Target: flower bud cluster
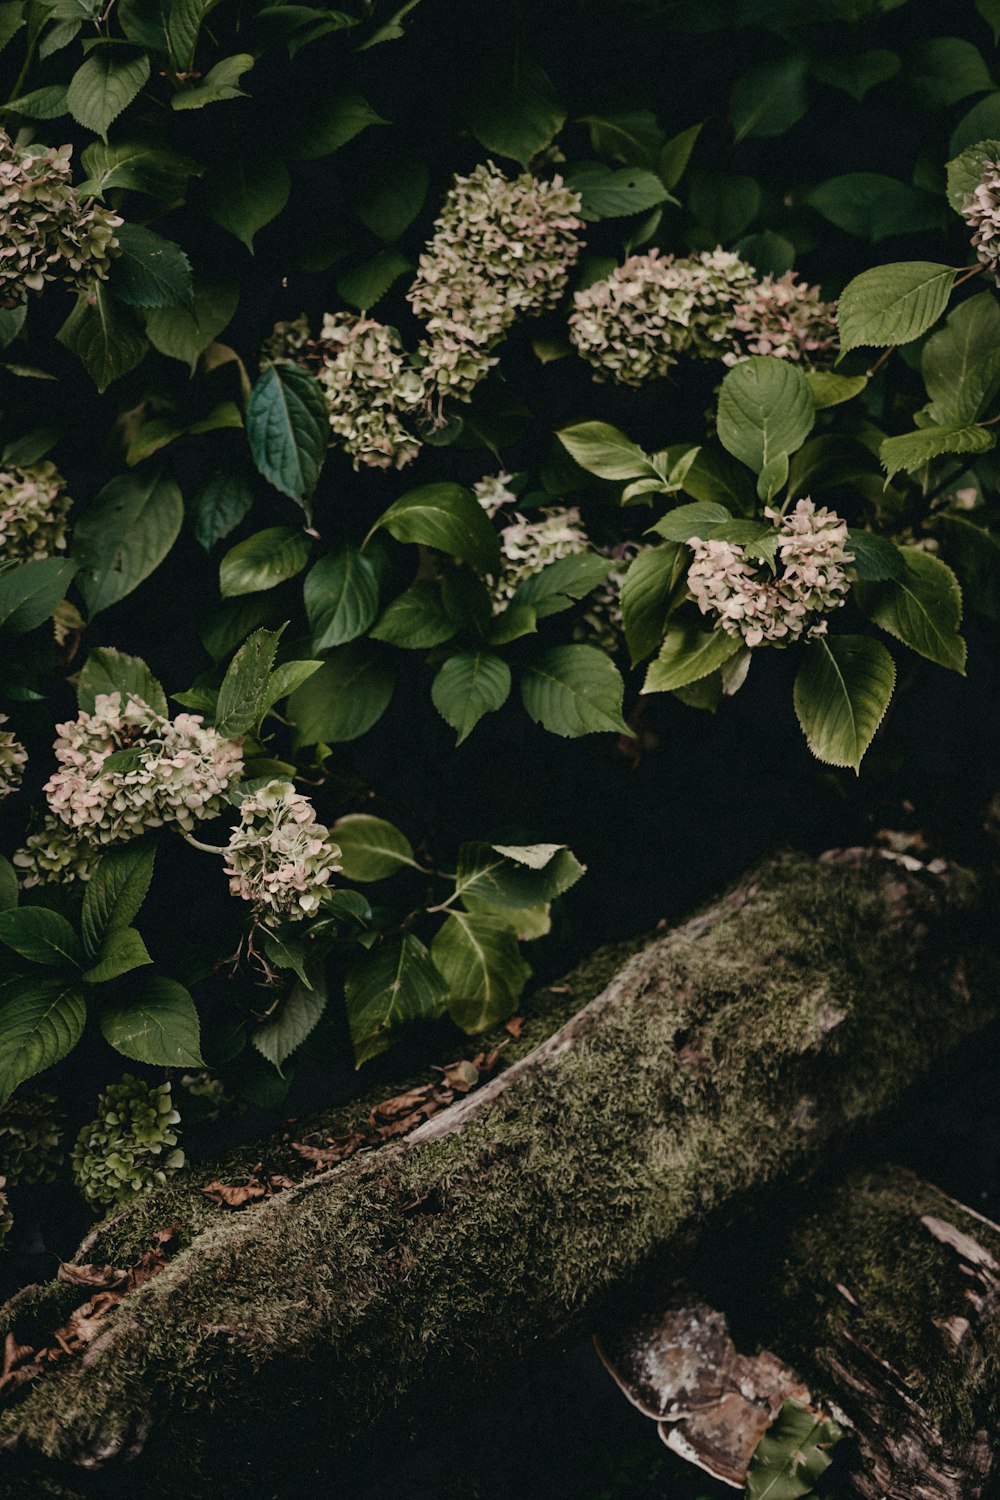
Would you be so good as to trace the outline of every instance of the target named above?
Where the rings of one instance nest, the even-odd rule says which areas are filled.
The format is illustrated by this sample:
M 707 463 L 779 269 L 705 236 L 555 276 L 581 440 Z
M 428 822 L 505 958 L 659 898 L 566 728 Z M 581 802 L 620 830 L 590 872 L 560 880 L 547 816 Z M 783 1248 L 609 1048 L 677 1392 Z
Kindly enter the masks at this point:
M 24 768 L 28 759 L 26 751 L 13 732 L 0 728 L 0 801 L 17 791 L 23 779 Z M 0 727 L 8 722 L 7 715 L 0 715 Z
M 352 459 L 354 467 L 401 468 L 412 461 L 421 448 L 421 442 L 404 425 L 404 419 L 415 416 L 424 404 L 424 381 L 421 374 L 413 368 L 394 329 L 367 318 L 344 323 L 327 314 L 322 331 L 322 354 L 318 377 L 326 398 L 330 428 Z
M 339 847 L 329 839 L 328 830 L 317 822 L 310 799 L 296 792 L 290 781 L 274 780 L 244 797 L 240 805 L 240 821 L 231 834 L 226 853 L 225 867 L 232 893 L 251 903 L 263 922 L 272 924 L 284 920 L 299 920 L 317 911 L 332 875 L 341 868 Z
M 169 1173 L 184 1167 L 184 1151 L 177 1147 L 179 1114 L 172 1104 L 170 1082 L 155 1087 L 126 1074 L 118 1084 L 109 1085 L 98 1098 L 97 1118 L 81 1130 L 71 1156 L 74 1180 L 83 1197 L 96 1208 L 126 1202 L 157 1185 L 165 1184 Z
M 552 507 L 536 512 L 530 519 L 517 512 L 512 522 L 499 531 L 502 559 L 501 570 L 492 589 L 495 611 L 505 607 L 521 583 L 555 561 L 592 550 L 578 508 Z
M 65 492 L 66 482 L 51 462 L 44 461 L 34 465 L 0 470 L 0 557 L 5 562 L 22 562 L 45 559 L 66 548 L 67 518 L 72 502 Z
M 973 232 L 971 241 L 981 262 L 996 274 L 1000 285 L 1000 162 L 986 162 L 979 183 L 965 201 L 961 215 Z
M 558 303 L 581 248 L 580 197 L 557 177 L 547 182 L 525 172 L 511 181 L 492 162 L 478 165 L 467 177 L 455 177 L 407 297 L 416 315 L 426 321 L 429 340 L 421 346 L 428 389 L 466 401 L 495 360 L 489 354 L 518 317 L 540 313 Z
M 205 725 L 200 715 L 181 714 L 172 722 L 135 695 L 116 692 L 97 696 L 93 713 L 81 712 L 77 719 L 57 726 L 55 753 L 61 767 L 44 786 L 52 813 L 91 845 L 122 842 L 169 823 L 190 833 L 199 821 L 215 816 L 223 807 L 225 790 L 243 772 L 241 747 Z M 123 750 L 132 752 L 114 768 L 103 769 L 110 756 Z
M 106 279 L 112 258 L 120 252 L 115 231 L 124 221 L 92 200 L 82 201 L 71 183 L 71 147 L 47 148 L 37 145 L 19 147 L 0 129 L 0 305 L 17 306 L 27 290 L 39 292 L 45 283 L 59 279 L 81 289 L 96 279 Z
M 765 513 L 778 530 L 776 574 L 747 557 L 744 547 L 724 540 L 692 538 L 689 545 L 695 555 L 688 572 L 688 589 L 703 614 L 714 614 L 725 631 L 753 648 L 765 641 L 785 645 L 802 638 L 826 633 L 826 615 L 844 603 L 852 581 L 847 570 L 853 561 L 846 524 L 839 516 L 805 498 L 785 517 L 767 508 Z
M 836 306 L 822 301 L 819 288 L 801 281 L 790 271 L 779 278 L 768 276 L 756 284 L 733 310 L 730 327 L 741 345 L 740 352 L 730 352 L 723 356 L 725 364 L 732 365 L 748 355 L 769 355 L 795 361 L 811 367 L 820 364 L 837 346 Z
M 15 1094 L 0 1111 L 0 1160 L 10 1186 L 27 1186 L 54 1181 L 64 1161 L 62 1148 L 63 1120 L 53 1094 L 39 1093 L 32 1095 Z

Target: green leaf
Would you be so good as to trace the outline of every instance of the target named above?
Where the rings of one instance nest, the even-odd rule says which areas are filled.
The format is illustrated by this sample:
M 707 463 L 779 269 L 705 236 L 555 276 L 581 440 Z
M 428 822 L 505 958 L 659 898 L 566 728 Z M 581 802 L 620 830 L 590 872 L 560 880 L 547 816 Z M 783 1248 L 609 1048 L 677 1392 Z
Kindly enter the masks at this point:
M 318 652 L 349 642 L 364 633 L 375 618 L 378 608 L 379 590 L 376 572 L 368 558 L 351 544 L 345 544 L 318 561 L 306 576 L 304 587 L 304 601 L 312 635 L 313 649 Z
M 537 631 L 538 610 L 534 606 L 518 603 L 513 603 L 492 618 L 488 626 L 487 638 L 490 645 L 496 646 L 505 644 Z
M 640 108 L 634 108 L 598 115 L 585 115 L 580 122 L 588 125 L 593 149 L 603 160 L 623 162 L 632 165 L 655 167 L 664 141 L 664 133 L 652 110 Z
M 205 1066 L 200 1051 L 200 1028 L 195 1003 L 187 990 L 175 980 L 159 975 L 143 976 L 131 986 L 128 1001 L 108 1005 L 100 1015 L 100 1027 L 105 1040 L 120 1053 L 132 1060 L 156 1066 L 199 1068 Z
M 24 15 L 24 6 L 21 0 L 4 0 L 0 5 L 0 52 L 7 45 L 25 24 Z
M 812 753 L 824 763 L 858 769 L 889 704 L 895 683 L 895 666 L 887 649 L 879 642 L 866 636 L 823 636 L 807 644 L 804 661 L 795 679 L 794 700 L 796 713 Z
M 845 352 L 863 345 L 876 347 L 908 343 L 918 338 L 937 321 L 947 306 L 955 276 L 954 269 L 937 263 L 918 261 L 889 264 L 863 272 L 848 284 L 839 300 L 838 313 L 841 347 Z
M 650 664 L 642 690 L 644 694 L 675 690 L 706 677 L 741 649 L 741 640 L 719 629 L 709 632 L 689 624 L 674 624 L 667 627 L 662 646 L 656 659 Z
M 177 482 L 164 472 L 149 468 L 113 478 L 83 510 L 73 532 L 72 555 L 80 569 L 77 583 L 91 617 L 127 596 L 158 567 L 172 547 L 183 523 L 183 501 Z
M 914 547 L 901 547 L 900 552 L 907 566 L 905 577 L 880 583 L 858 583 L 854 592 L 860 606 L 868 618 L 919 654 L 947 668 L 965 674 L 966 644 L 958 632 L 962 610 L 961 590 L 953 571 L 939 558 Z
M 727 453 L 717 448 L 709 448 L 702 446 L 686 473 L 682 485 L 683 490 L 696 500 L 716 503 L 737 514 L 752 514 L 756 508 L 756 496 L 754 487 L 744 467 Z
M 73 1049 L 82 1035 L 86 1018 L 86 1005 L 82 994 L 76 985 L 57 976 L 33 976 L 22 981 L 15 993 L 0 1005 L 0 1108 L 22 1082 L 57 1063 Z
M 124 927 L 110 932 L 103 942 L 95 964 L 81 975 L 86 983 L 96 984 L 110 981 L 126 973 L 153 962 L 138 931 L 130 927 Z
M 142 308 L 189 307 L 193 306 L 193 288 L 190 263 L 179 246 L 145 228 L 124 223 L 117 232 L 121 253 L 113 263 L 111 285 L 115 296 L 129 306 Z
M 323 665 L 320 660 L 300 659 L 282 663 L 271 673 L 262 702 L 262 715 L 283 699 L 287 697 L 312 676 Z
M 273 588 L 302 571 L 308 563 L 311 545 L 309 538 L 301 528 L 277 525 L 258 532 L 231 548 L 222 559 L 220 566 L 220 586 L 222 597 L 227 598 Z
M 614 566 L 613 561 L 596 553 L 585 552 L 558 559 L 523 580 L 518 586 L 513 597 L 513 603 L 518 606 L 531 605 L 540 618 L 569 607 L 574 600 L 582 599 L 605 580 Z
M 426 161 L 406 146 L 394 143 L 383 145 L 382 150 L 366 163 L 362 183 L 352 199 L 353 212 L 366 228 L 387 244 L 396 240 L 419 214 L 425 199 L 429 182 L 429 171 Z
M 155 848 L 151 843 L 135 842 L 122 848 L 110 850 L 101 857 L 93 875 L 86 885 L 82 905 L 81 929 L 85 951 L 91 958 L 96 956 L 108 938 L 116 932 L 128 929 L 141 908 L 149 890 L 154 868 Z
M 687 550 L 677 542 L 669 542 L 645 548 L 636 555 L 626 573 L 621 591 L 621 602 L 624 630 L 632 667 L 656 650 L 661 642 L 668 614 L 677 601 L 683 588 L 688 558 Z
M 425 946 L 411 933 L 389 938 L 354 962 L 346 977 L 345 992 L 350 1032 L 358 1066 L 388 1048 L 404 1030 L 416 1022 L 435 1018 L 443 1014 L 447 997 L 447 986 L 432 962 Z
M 720 440 L 727 451 L 759 475 L 771 465 L 799 448 L 811 431 L 815 420 L 815 407 L 809 386 L 802 372 L 790 362 L 771 356 L 753 356 L 729 370 L 722 383 L 718 406 L 718 431 Z
M 343 816 L 330 828 L 331 838 L 340 846 L 343 876 L 348 880 L 366 883 L 386 879 L 405 867 L 419 868 L 415 860 L 410 842 L 400 830 L 387 821 L 369 814 L 358 813 Z
M 666 141 L 660 152 L 657 167 L 657 171 L 661 180 L 668 189 L 673 189 L 683 177 L 704 122 L 701 122 L 685 129 Z
M 567 737 L 577 737 L 594 732 L 632 733 L 621 714 L 624 686 L 620 673 L 608 656 L 597 648 L 585 645 L 566 645 L 550 648 L 522 668 L 521 693 L 524 706 L 530 717 L 552 733 Z
M 483 650 L 455 653 L 439 669 L 432 685 L 431 696 L 436 709 L 458 734 L 457 744 L 461 744 L 484 715 L 501 707 L 508 698 L 511 687 L 510 667 L 500 658 Z
M 234 657 L 221 684 L 216 709 L 215 724 L 220 734 L 232 739 L 238 738 L 255 726 L 264 713 L 268 685 L 281 632 L 261 628 L 253 632 Z
M 880 458 L 889 479 L 902 469 L 912 473 L 934 458 L 951 453 L 982 453 L 996 446 L 996 436 L 991 430 L 974 425 L 960 428 L 926 427 L 895 437 L 885 439 L 880 446 Z
M 467 120 L 474 136 L 488 151 L 514 160 L 527 167 L 535 155 L 549 145 L 565 123 L 567 113 L 558 99 L 550 78 L 539 65 L 528 58 L 522 58 L 512 73 L 491 68 L 484 82 L 477 90 L 467 110 Z
M 289 156 L 296 160 L 311 160 L 331 154 L 370 126 L 389 123 L 375 112 L 356 88 L 346 87 L 333 90 L 317 101 L 310 100 L 308 112 L 293 129 L 288 145 Z
M 928 413 L 939 426 L 960 428 L 980 417 L 1000 389 L 1000 309 L 992 292 L 982 292 L 959 304 L 949 315 L 944 326 L 926 341 L 921 355 L 921 370 L 931 403 Z
M 52 557 L 34 560 L 0 573 L 0 631 L 12 635 L 25 634 L 44 623 L 64 597 L 77 571 L 77 564 L 69 559 Z
M 470 491 L 457 484 L 442 482 L 422 486 L 407 492 L 383 513 L 376 525 L 387 529 L 396 540 L 429 546 L 468 563 L 482 572 L 493 573 L 498 570 L 500 561 L 499 539 L 484 511 Z
M 171 199 L 184 195 L 189 176 L 201 174 L 204 170 L 196 161 L 167 147 L 144 140 L 111 143 L 93 142 L 82 152 L 81 163 L 88 179 L 77 189 L 81 197 L 90 194 L 103 195 L 115 189 L 127 189 L 144 193 L 154 198 Z
M 104 391 L 111 383 L 136 367 L 146 353 L 148 346 L 131 311 L 112 298 L 105 283 L 98 281 L 93 283 L 87 292 L 81 292 L 73 309 L 56 335 L 58 341 L 78 357 L 100 393 Z
M 597 162 L 583 162 L 573 167 L 566 177 L 566 184 L 581 195 L 581 218 L 591 221 L 622 217 L 645 212 L 671 198 L 661 179 L 651 171 L 633 166 L 616 168 Z
M 713 501 L 698 501 L 679 506 L 668 512 L 649 528 L 670 542 L 689 542 L 693 537 L 704 538 L 715 527 L 729 522 L 734 518 L 725 506 Z
M 897 53 L 884 49 L 871 49 L 851 56 L 815 57 L 812 62 L 812 72 L 822 82 L 847 93 L 859 103 L 871 89 L 897 75 L 903 66 Z
M 804 55 L 794 54 L 783 58 L 763 60 L 755 64 L 736 81 L 730 101 L 730 114 L 736 144 L 747 138 L 774 138 L 787 132 L 805 113 L 807 106 L 806 81 L 809 63 Z
M 852 399 L 866 388 L 869 379 L 866 375 L 850 376 L 842 376 L 830 371 L 808 370 L 804 372 L 817 411 L 842 404 Z
M 762 200 L 761 187 L 754 178 L 741 174 L 728 174 L 700 170 L 692 171 L 689 199 L 691 211 L 700 227 L 704 229 L 707 242 L 729 244 L 743 233 L 759 214 Z
M 452 1020 L 466 1033 L 475 1034 L 501 1022 L 513 1013 L 531 972 L 529 965 L 523 960 L 515 933 L 504 916 L 451 911 L 432 942 L 431 957 L 449 989 L 447 1007 Z
M 849 528 L 848 532 L 850 548 L 854 554 L 853 568 L 858 578 L 865 581 L 879 581 L 892 578 L 903 578 L 906 572 L 906 564 L 897 546 L 886 538 L 869 531 Z
M 992 138 L 979 140 L 965 149 L 947 164 L 947 194 L 950 205 L 957 213 L 962 214 L 966 201 L 977 186 L 987 166 L 1000 160 L 1000 140 Z
M 357 641 L 335 649 L 320 669 L 292 694 L 288 702 L 288 714 L 295 727 L 295 741 L 298 746 L 320 743 L 328 744 L 349 742 L 362 736 L 382 717 L 393 695 L 396 677 L 394 666 L 365 643 Z
M 460 846 L 456 879 L 456 893 L 467 906 L 478 908 L 479 902 L 503 910 L 522 911 L 545 904 L 562 894 L 581 878 L 586 869 L 565 845 L 499 846 L 473 840 Z
M 6 112 L 15 112 L 29 118 L 46 120 L 58 118 L 68 113 L 67 90 L 63 85 L 50 85 L 32 91 L 8 102 L 5 108 Z
M 12 910 L 17 906 L 19 897 L 19 885 L 16 870 L 9 860 L 4 856 L 0 855 L 0 912 Z
M 171 99 L 171 108 L 176 111 L 199 109 L 209 104 L 244 97 L 247 92 L 238 86 L 243 77 L 254 65 L 255 59 L 251 53 L 239 53 L 220 60 L 211 67 L 204 77 L 190 87 L 173 95 Z
M 400 39 L 406 34 L 401 22 L 417 7 L 421 0 L 404 0 L 404 4 L 381 26 L 363 43 L 356 50 L 360 53 L 365 51 L 374 46 L 393 40 Z
M 357 309 L 367 311 L 376 305 L 401 275 L 413 269 L 411 262 L 395 247 L 391 246 L 383 249 L 368 261 L 347 271 L 338 278 L 337 289 L 342 298 Z
M 206 174 L 203 183 L 203 202 L 209 217 L 236 237 L 252 252 L 254 237 L 261 228 L 273 221 L 285 206 L 291 191 L 291 179 L 285 164 L 273 150 L 262 149 L 254 152 L 229 152 L 221 163 Z
M 556 435 L 562 445 L 579 465 L 588 472 L 608 480 L 628 480 L 640 477 L 661 478 L 641 448 L 634 444 L 618 429 L 602 421 L 589 421 L 559 430 Z
M 235 313 L 239 299 L 239 282 L 225 271 L 205 276 L 199 275 L 195 278 L 193 310 L 174 308 L 151 310 L 146 316 L 146 331 L 150 341 L 159 352 L 188 364 L 193 371 L 199 356 L 227 326 Z
M 280 1072 L 285 1061 L 311 1033 L 321 1018 L 326 1007 L 327 997 L 325 986 L 317 973 L 315 983 L 309 987 L 299 978 L 280 1004 L 275 1016 L 250 1031 L 250 1040 L 259 1053 Z
M 375 626 L 369 632 L 370 638 L 408 649 L 428 649 L 452 639 L 457 632 L 457 625 L 445 608 L 438 583 L 420 579 L 390 603 Z
M 330 437 L 325 400 L 319 383 L 310 373 L 290 364 L 270 365 L 261 375 L 252 390 L 246 409 L 246 431 L 254 461 L 259 471 L 276 489 L 305 506 L 316 487 Z
M 809 193 L 806 201 L 837 227 L 875 242 L 898 234 L 913 233 L 938 227 L 941 219 L 939 200 L 929 194 L 882 174 L 867 172 L 856 172 L 829 178 Z
M 68 921 L 60 914 L 42 907 L 31 906 L 0 912 L 0 941 L 31 962 L 47 966 L 80 968 L 83 961 L 83 952 L 79 939 Z
M 234 469 L 220 469 L 208 477 L 190 500 L 189 511 L 192 529 L 199 544 L 207 551 L 236 528 L 252 508 L 254 499 L 253 488 L 246 475 Z
M 835 1422 L 795 1402 L 785 1401 L 776 1420 L 762 1437 L 751 1459 L 747 1475 L 746 1500 L 800 1500 L 815 1493 L 814 1484 L 832 1463 L 830 1450 L 841 1438 L 842 1432 Z
M 978 49 L 969 41 L 956 37 L 938 37 L 918 44 L 907 58 L 907 76 L 910 87 L 920 103 L 929 108 L 947 107 L 974 93 L 992 90 L 995 86 L 989 71 Z
M 942 528 L 949 555 L 953 558 L 960 574 L 965 599 L 969 607 L 994 623 L 1000 623 L 1000 546 L 996 536 L 967 516 L 954 513 L 945 513 L 936 520 L 936 528 Z
M 149 79 L 151 66 L 145 53 L 125 57 L 117 48 L 93 51 L 77 70 L 67 88 L 66 103 L 75 120 L 85 128 L 105 138 L 109 126 L 130 104 Z
M 1000 0 L 975 0 L 975 9 L 989 27 L 993 36 L 994 44 L 1000 43 Z
M 113 648 L 92 648 L 77 680 L 77 701 L 81 712 L 94 713 L 97 694 L 119 693 L 138 697 L 163 716 L 168 715 L 168 704 L 163 688 L 142 659 L 125 654 Z

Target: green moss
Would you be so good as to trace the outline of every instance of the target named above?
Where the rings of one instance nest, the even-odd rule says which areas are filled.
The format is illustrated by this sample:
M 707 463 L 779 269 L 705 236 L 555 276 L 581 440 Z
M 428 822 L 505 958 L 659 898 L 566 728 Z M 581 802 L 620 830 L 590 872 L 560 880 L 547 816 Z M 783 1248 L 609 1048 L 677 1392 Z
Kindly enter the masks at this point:
M 194 1413 L 215 1413 L 226 1422 L 225 1454 L 237 1447 L 286 1474 L 305 1461 L 313 1437 L 327 1461 L 405 1402 L 435 1397 L 446 1379 L 483 1380 L 532 1347 L 542 1329 L 550 1338 L 573 1327 L 586 1306 L 637 1271 L 656 1248 L 687 1234 L 732 1197 L 816 1160 L 824 1146 L 885 1109 L 947 1049 L 993 1016 L 996 972 L 972 951 L 970 891 L 911 881 L 888 893 L 886 867 L 839 868 L 789 856 L 761 872 L 753 896 L 709 930 L 657 943 L 617 976 L 615 1002 L 594 1006 L 578 1025 L 572 1050 L 538 1059 L 458 1132 L 355 1160 L 240 1215 L 214 1219 L 190 1249 L 120 1309 L 115 1343 L 90 1370 L 64 1367 L 38 1386 L 22 1409 L 0 1418 L 0 1441 L 17 1431 L 26 1447 L 50 1456 L 150 1429 L 142 1470 L 189 1487 L 200 1472 L 207 1487 L 232 1482 Z M 583 997 L 575 980 L 539 1028 Z M 348 1495 L 332 1468 L 329 1495 Z M 960 923 L 966 968 L 957 970 Z

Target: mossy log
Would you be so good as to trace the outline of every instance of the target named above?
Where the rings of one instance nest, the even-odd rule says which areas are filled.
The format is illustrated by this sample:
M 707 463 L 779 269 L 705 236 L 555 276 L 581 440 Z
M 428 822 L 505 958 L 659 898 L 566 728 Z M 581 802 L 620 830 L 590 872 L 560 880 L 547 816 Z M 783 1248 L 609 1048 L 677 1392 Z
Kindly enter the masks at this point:
M 125 1300 L 81 1359 L 60 1363 L 0 1417 L 0 1443 L 12 1493 L 30 1493 L 40 1474 L 74 1494 L 81 1468 L 90 1471 L 81 1493 L 118 1494 L 149 1482 L 165 1497 L 246 1493 L 267 1494 L 275 1476 L 315 1476 L 320 1453 L 326 1495 L 346 1495 L 337 1458 L 403 1405 L 486 1382 L 542 1339 L 562 1335 L 659 1248 L 692 1237 L 719 1205 L 818 1160 L 823 1149 L 891 1106 L 952 1047 L 996 1017 L 997 961 L 991 954 L 988 906 L 972 877 L 955 868 L 917 866 L 859 852 L 821 861 L 789 856 L 768 863 L 716 904 L 674 932 L 657 936 L 618 968 L 600 994 L 525 1057 L 398 1144 L 352 1160 L 236 1215 L 219 1211 L 164 1272 Z M 7 1318 L 20 1337 L 36 1335 L 53 1292 L 29 1293 Z M 104 1255 L 100 1236 L 85 1258 Z
M 834 1189 L 814 1194 L 813 1208 L 790 1219 L 773 1241 L 767 1275 L 746 1277 L 713 1305 L 686 1283 L 657 1296 L 648 1289 L 624 1320 L 608 1315 L 596 1342 L 603 1360 L 630 1400 L 655 1421 L 668 1448 L 740 1490 L 759 1439 L 774 1424 L 783 1401 L 794 1400 L 833 1415 L 846 1435 L 834 1452 L 836 1478 L 830 1491 L 862 1500 L 982 1500 L 1000 1481 L 1000 1450 L 995 1437 L 1000 1416 L 1000 1228 L 902 1168 L 852 1173 Z M 759 1329 L 769 1348 L 750 1355 L 743 1339 L 738 1353 L 727 1325 Z

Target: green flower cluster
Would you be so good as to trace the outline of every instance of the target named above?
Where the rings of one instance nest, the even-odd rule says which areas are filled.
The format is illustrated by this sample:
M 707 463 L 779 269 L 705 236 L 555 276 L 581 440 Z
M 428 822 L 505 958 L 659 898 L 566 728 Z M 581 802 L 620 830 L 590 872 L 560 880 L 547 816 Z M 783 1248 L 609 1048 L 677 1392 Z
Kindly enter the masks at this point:
M 72 147 L 18 146 L 0 129 L 0 304 L 12 308 L 22 301 L 26 291 L 40 291 L 47 281 L 62 280 L 79 289 L 107 276 L 112 258 L 120 251 L 115 231 L 123 222 L 121 218 L 92 201 L 83 202 L 70 182 Z
M 184 1151 L 177 1146 L 176 1126 L 181 1117 L 172 1104 L 170 1083 L 153 1086 L 126 1074 L 118 1084 L 109 1085 L 99 1097 L 97 1118 L 81 1130 L 72 1154 L 73 1175 L 78 1189 L 89 1203 L 99 1208 L 126 1202 L 156 1185 L 164 1185 L 168 1174 L 185 1166 Z
M 54 1096 L 45 1092 L 32 1095 L 14 1095 L 0 1112 L 0 1163 L 10 1186 L 27 1186 L 54 1181 L 65 1159 L 62 1149 L 63 1119 Z
M 43 461 L 32 466 L 0 469 L 0 553 L 5 563 L 41 560 L 65 550 L 67 545 L 67 520 L 72 501 L 66 491 L 66 482 L 51 461 Z

